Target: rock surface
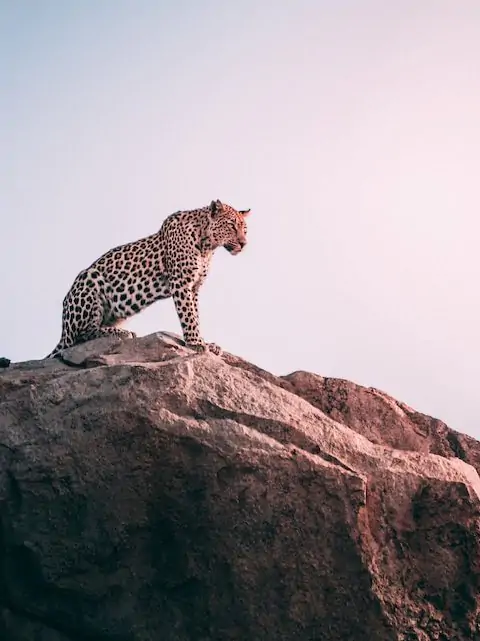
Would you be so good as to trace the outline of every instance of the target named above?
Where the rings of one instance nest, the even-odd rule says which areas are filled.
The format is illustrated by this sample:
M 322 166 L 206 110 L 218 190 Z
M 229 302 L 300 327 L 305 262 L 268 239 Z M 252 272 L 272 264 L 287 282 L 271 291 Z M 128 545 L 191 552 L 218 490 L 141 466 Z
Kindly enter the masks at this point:
M 172 335 L 157 334 L 136 340 L 100 339 L 66 351 L 64 359 L 13 364 L 0 374 L 0 638 L 9 641 L 315 641 L 457 641 L 480 638 L 480 513 L 479 444 L 377 391 L 301 372 L 278 378 L 232 355 L 193 354 Z
M 416 411 L 404 403 L 375 388 L 366 388 L 346 380 L 322 377 L 308 372 L 295 372 L 283 378 L 290 383 L 288 389 L 302 397 L 329 416 L 368 438 L 372 442 L 398 449 L 438 454 L 447 457 L 457 457 L 473 466 L 480 474 L 480 441 L 451 429 L 441 421 Z

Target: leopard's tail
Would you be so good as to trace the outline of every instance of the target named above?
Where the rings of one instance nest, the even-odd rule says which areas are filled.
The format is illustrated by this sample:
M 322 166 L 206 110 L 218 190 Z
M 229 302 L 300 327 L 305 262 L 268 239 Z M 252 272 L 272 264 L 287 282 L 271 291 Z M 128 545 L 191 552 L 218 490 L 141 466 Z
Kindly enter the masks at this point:
M 45 359 L 58 358 L 61 354 L 63 350 L 70 346 L 66 344 L 62 339 L 53 350 L 53 351 L 48 354 L 48 355 L 44 357 Z

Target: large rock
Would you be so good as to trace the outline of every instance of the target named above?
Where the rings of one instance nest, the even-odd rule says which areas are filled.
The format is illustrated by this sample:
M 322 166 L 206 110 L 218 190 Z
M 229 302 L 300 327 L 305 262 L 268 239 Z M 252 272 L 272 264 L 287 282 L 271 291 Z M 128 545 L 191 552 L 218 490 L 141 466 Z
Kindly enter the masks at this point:
M 475 467 L 480 474 L 480 442 L 469 436 L 450 429 L 444 422 L 416 411 L 404 403 L 375 388 L 367 388 L 343 379 L 329 378 L 306 372 L 298 371 L 282 378 L 288 382 L 287 388 L 307 400 L 313 405 L 335 420 L 366 436 L 370 441 L 398 449 L 438 454 L 447 457 L 457 457 Z
M 0 638 L 9 641 L 342 641 L 457 641 L 480 638 L 480 521 L 480 481 L 475 469 L 459 459 L 431 454 L 415 440 L 404 444 L 390 414 L 343 399 L 335 415 L 315 397 L 309 397 L 299 374 L 279 379 L 232 355 L 193 354 L 171 336 L 159 334 L 131 341 L 101 339 L 66 351 L 64 359 L 14 364 L 0 374 Z M 395 443 L 382 436 L 395 430 Z

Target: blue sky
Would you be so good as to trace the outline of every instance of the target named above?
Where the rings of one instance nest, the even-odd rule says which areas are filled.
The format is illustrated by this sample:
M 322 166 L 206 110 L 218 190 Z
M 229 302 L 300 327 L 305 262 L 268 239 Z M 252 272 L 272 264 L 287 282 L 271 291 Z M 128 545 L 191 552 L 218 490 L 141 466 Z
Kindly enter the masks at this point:
M 111 0 L 77 2 L 20 0 L 0 3 L 0 134 L 1 292 L 4 303 L 0 329 L 0 355 L 16 360 L 39 359 L 52 349 L 60 336 L 61 301 L 77 273 L 110 247 L 155 232 L 170 212 L 202 206 L 217 197 L 239 208 L 251 208 L 248 249 L 236 259 L 219 250 L 200 298 L 203 337 L 278 374 L 303 369 L 379 387 L 418 409 L 447 421 L 452 427 L 480 437 L 477 403 L 480 374 L 479 228 L 480 94 L 480 2 L 471 1 L 304 0 L 181 1 Z M 172 301 L 163 301 L 133 319 L 128 326 L 142 335 L 158 330 L 180 331 Z

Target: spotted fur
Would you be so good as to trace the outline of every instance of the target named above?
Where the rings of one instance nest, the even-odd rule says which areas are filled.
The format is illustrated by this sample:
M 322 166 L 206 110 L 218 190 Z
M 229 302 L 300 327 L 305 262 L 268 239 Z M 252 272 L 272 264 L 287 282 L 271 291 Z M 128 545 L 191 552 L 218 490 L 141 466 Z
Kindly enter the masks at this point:
M 206 207 L 194 210 L 177 212 L 166 218 L 159 232 L 131 243 L 113 248 L 98 259 L 88 268 L 79 273 L 63 301 L 62 332 L 60 341 L 47 358 L 55 357 L 70 346 L 103 336 L 132 337 L 136 335 L 120 327 L 122 321 L 161 299 L 172 297 L 182 328 L 184 340 L 188 346 L 200 351 L 208 348 L 200 335 L 198 307 L 198 292 L 207 275 L 212 255 L 218 247 L 223 246 L 233 255 L 238 254 L 246 244 L 246 227 L 245 218 L 251 210 L 239 211 L 217 200 Z M 210 343 L 209 349 L 219 354 L 220 348 Z

